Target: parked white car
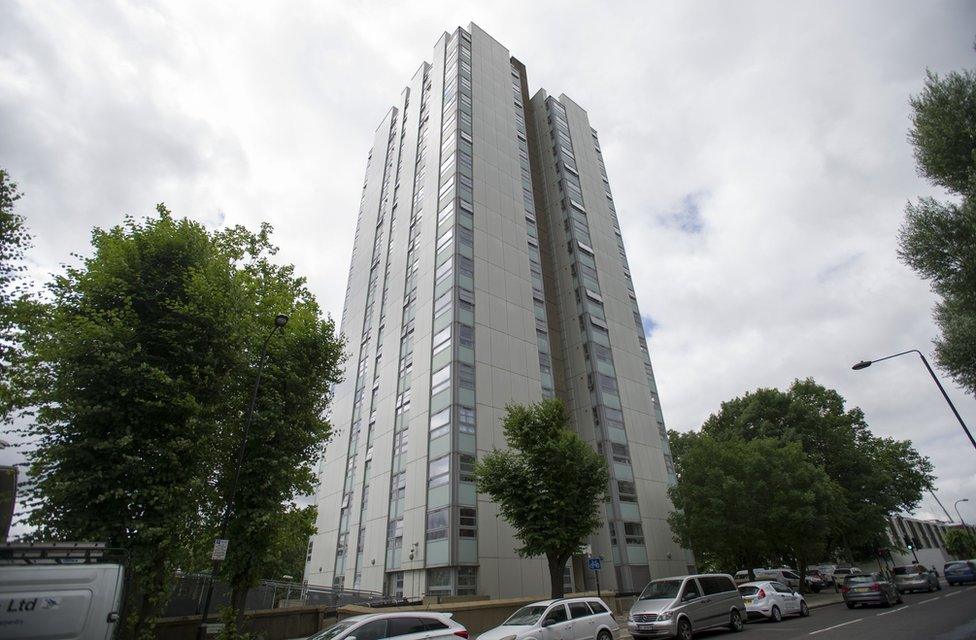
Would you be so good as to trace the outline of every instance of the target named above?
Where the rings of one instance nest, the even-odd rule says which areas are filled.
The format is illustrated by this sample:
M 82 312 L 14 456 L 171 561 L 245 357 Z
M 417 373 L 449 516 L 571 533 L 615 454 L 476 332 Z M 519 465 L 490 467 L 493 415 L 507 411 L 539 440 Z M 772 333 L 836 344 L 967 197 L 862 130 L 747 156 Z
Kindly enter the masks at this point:
M 578 640 L 614 640 L 620 636 L 620 628 L 608 606 L 599 598 L 585 597 L 541 601 L 522 607 L 499 626 L 478 635 L 478 640 L 539 640 L 543 639 Z M 356 640 L 364 640 L 357 635 Z
M 750 619 L 763 618 L 778 622 L 786 615 L 796 615 L 805 616 L 809 615 L 809 609 L 805 600 L 802 595 L 791 588 L 777 581 L 762 580 L 739 585 L 738 589 L 745 603 L 747 614 Z
M 306 640 L 382 640 L 395 637 L 399 640 L 449 640 L 466 639 L 470 636 L 465 628 L 451 618 L 452 614 L 421 611 L 407 612 L 368 614 L 349 617 L 311 636 Z

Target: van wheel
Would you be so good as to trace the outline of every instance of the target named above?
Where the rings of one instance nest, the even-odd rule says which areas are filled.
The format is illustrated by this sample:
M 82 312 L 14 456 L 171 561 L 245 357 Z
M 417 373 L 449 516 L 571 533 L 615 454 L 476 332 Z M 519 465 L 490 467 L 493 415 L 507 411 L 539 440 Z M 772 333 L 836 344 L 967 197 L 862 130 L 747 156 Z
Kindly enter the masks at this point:
M 778 606 L 774 605 L 771 611 L 771 619 L 775 622 L 781 622 L 782 618 L 781 612 Z
M 734 632 L 741 632 L 743 629 L 743 623 L 741 615 L 738 609 L 733 609 L 730 615 L 729 629 Z
M 693 636 L 692 628 L 690 623 L 687 619 L 683 618 L 679 622 L 677 628 L 677 638 L 680 640 L 692 640 Z

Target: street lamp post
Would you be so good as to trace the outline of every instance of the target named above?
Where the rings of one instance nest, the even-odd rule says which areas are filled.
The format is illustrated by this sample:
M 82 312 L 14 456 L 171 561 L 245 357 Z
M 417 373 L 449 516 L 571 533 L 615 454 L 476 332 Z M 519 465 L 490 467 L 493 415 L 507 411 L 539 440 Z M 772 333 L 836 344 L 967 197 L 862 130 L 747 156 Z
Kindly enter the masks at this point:
M 274 320 L 274 327 L 263 342 L 255 382 L 245 418 L 244 428 L 236 465 L 234 478 L 221 520 L 218 540 L 225 540 L 230 517 L 233 511 L 237 491 L 251 423 L 258 393 L 260 387 L 262 374 L 267 355 L 267 348 L 270 341 L 275 334 L 287 324 L 289 317 L 284 314 L 277 314 Z M 201 640 L 206 637 L 206 626 L 210 608 L 214 586 L 220 566 L 220 560 L 213 559 L 211 575 L 206 595 L 204 601 L 202 616 L 197 635 Z
M 964 499 L 957 500 L 954 504 L 954 509 L 957 513 L 957 517 L 959 517 L 963 530 L 968 532 L 967 526 L 959 511 L 958 506 L 959 502 L 969 502 L 969 498 L 962 498 Z
M 900 356 L 912 353 L 918 354 L 929 373 L 941 392 L 944 398 L 966 434 L 975 449 L 976 449 L 976 441 L 961 417 L 961 416 L 949 397 L 943 386 L 935 374 L 924 355 L 917 349 L 910 350 L 884 357 L 873 360 L 861 361 L 851 367 L 855 371 L 864 369 L 870 366 L 874 363 L 879 362 Z

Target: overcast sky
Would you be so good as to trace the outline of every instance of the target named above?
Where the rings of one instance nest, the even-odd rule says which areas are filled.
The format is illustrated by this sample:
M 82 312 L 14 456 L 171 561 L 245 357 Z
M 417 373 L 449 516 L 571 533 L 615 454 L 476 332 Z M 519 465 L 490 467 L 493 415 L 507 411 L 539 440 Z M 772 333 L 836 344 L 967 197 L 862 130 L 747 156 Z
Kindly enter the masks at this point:
M 363 174 L 373 131 L 443 31 L 476 21 L 527 65 L 530 90 L 565 93 L 585 108 L 600 134 L 669 428 L 693 430 L 725 400 L 761 386 L 786 387 L 794 378 L 812 376 L 864 410 L 874 433 L 909 439 L 933 461 L 943 504 L 970 496 L 962 516 L 976 522 L 976 454 L 917 359 L 902 358 L 853 373 L 852 362 L 917 347 L 929 353 L 935 333 L 930 287 L 896 259 L 896 236 L 907 200 L 937 192 L 917 177 L 907 135 L 910 95 L 920 90 L 926 67 L 939 72 L 975 66 L 976 4 L 969 2 L 525 2 L 252 2 L 0 2 L 0 161 L 26 193 L 19 205 L 37 239 L 31 258 L 35 276 L 46 277 L 75 252 L 87 253 L 91 227 L 115 225 L 124 214 L 149 215 L 157 202 L 212 226 L 272 222 L 282 261 L 295 262 L 326 310 L 339 319 Z M 976 428 L 976 401 L 944 378 L 963 417 Z M 918 514 L 945 517 L 926 497 Z

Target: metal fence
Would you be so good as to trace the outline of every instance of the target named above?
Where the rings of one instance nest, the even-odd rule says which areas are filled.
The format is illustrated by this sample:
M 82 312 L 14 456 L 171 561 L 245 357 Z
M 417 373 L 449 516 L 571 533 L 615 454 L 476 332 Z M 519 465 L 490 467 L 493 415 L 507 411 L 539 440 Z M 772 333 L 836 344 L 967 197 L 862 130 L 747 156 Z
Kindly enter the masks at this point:
M 245 602 L 245 610 L 271 609 L 288 606 L 319 606 L 336 607 L 352 604 L 378 605 L 390 599 L 379 592 L 359 590 L 340 590 L 322 586 L 314 586 L 303 583 L 265 580 L 248 591 Z M 174 579 L 174 584 L 170 599 L 162 615 L 166 617 L 201 614 L 206 591 L 210 581 L 209 574 L 178 574 Z M 230 603 L 231 590 L 229 586 L 219 581 L 214 584 L 210 611 L 218 611 Z

